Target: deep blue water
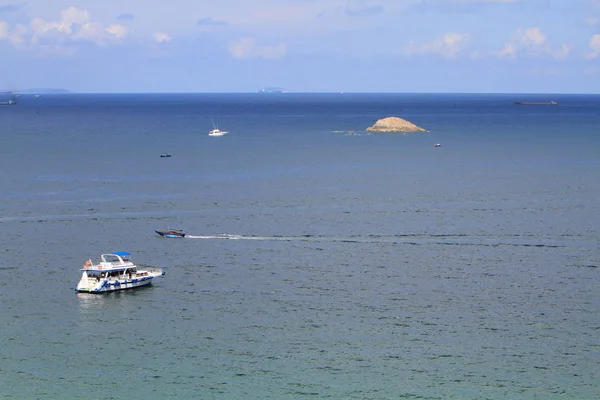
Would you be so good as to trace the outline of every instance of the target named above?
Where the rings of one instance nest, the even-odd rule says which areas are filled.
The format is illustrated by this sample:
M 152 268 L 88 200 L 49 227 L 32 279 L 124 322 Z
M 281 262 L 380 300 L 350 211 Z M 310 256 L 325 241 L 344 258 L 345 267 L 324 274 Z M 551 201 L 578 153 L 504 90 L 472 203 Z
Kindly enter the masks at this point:
M 337 399 L 496 399 L 500 398 L 593 399 L 600 397 L 600 249 L 600 95 L 335 94 L 181 94 L 71 95 L 22 96 L 17 106 L 0 106 L 0 344 L 0 397 L 10 399 L 70 398 Z M 168 274 L 149 288 L 100 296 L 75 294 L 81 263 L 104 252 L 128 250 L 137 263 L 165 267 Z M 399 116 L 431 131 L 417 134 L 367 134 L 364 129 L 385 116 Z M 160 239 L 153 231 L 167 226 L 184 229 L 189 239 Z M 513 101 L 559 101 L 559 106 L 514 106 Z M 208 137 L 212 121 L 231 133 L 223 137 Z

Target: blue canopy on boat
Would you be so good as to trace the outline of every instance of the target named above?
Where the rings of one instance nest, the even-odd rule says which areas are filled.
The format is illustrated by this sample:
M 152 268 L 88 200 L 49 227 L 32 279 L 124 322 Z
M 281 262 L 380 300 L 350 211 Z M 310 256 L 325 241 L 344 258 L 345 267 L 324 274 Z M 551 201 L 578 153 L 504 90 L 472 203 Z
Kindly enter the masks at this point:
M 127 252 L 121 251 L 117 251 L 119 252 L 114 252 L 111 254 L 117 255 L 123 257 L 127 257 L 131 256 L 131 254 Z

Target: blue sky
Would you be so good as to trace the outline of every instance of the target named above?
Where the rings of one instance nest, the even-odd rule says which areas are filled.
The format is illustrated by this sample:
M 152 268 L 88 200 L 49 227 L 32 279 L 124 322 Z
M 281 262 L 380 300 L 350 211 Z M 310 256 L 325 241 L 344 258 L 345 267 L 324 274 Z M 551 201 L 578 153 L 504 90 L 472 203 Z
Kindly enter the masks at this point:
M 63 88 L 78 92 L 255 92 L 264 86 L 280 86 L 291 92 L 341 92 L 592 93 L 600 93 L 600 0 L 140 0 L 0 0 L 0 91 L 30 88 Z

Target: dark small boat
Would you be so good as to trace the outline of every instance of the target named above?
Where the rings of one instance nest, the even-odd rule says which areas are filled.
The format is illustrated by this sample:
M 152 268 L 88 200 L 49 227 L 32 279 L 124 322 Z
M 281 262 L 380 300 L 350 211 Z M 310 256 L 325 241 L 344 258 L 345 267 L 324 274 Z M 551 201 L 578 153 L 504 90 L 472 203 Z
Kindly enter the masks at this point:
M 166 158 L 171 157 L 171 154 L 165 153 L 163 153 L 159 156 L 162 158 Z
M 162 231 L 156 230 L 155 232 L 159 235 L 163 237 L 174 238 L 183 238 L 185 237 L 185 233 L 184 233 L 180 230 L 166 230 Z

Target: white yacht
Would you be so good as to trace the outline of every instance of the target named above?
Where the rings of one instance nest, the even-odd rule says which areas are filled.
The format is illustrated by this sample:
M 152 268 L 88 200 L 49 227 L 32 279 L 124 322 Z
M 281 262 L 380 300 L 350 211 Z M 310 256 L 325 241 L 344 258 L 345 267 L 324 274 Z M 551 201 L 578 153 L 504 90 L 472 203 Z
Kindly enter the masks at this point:
M 208 135 L 211 136 L 223 136 L 227 134 L 229 132 L 219 130 L 219 129 L 215 124 L 213 120 L 213 129 L 209 131 Z
M 209 136 L 223 136 L 227 134 L 229 132 L 225 131 L 222 131 L 217 128 L 212 129 L 214 130 L 209 131 Z
M 151 284 L 154 278 L 166 275 L 162 268 L 148 267 L 139 268 L 131 262 L 129 253 L 125 252 L 113 252 L 115 253 L 102 254 L 100 263 L 94 264 L 89 258 L 85 263 L 81 269 L 82 275 L 76 290 L 79 292 L 98 293 L 102 293 L 135 288 Z

